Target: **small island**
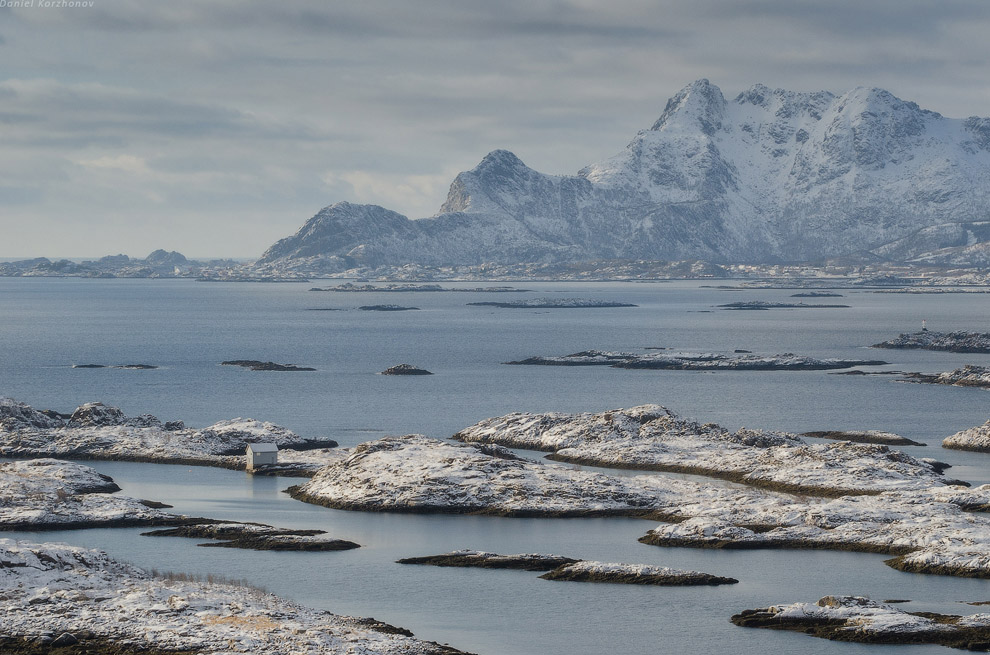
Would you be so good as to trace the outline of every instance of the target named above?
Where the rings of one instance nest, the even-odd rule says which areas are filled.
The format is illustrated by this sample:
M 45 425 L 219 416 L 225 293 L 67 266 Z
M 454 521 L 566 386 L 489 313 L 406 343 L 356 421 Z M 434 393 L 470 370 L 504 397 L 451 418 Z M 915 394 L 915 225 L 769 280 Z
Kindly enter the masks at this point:
M 702 572 L 681 570 L 657 566 L 599 562 L 593 561 L 581 561 L 562 565 L 538 577 L 547 580 L 669 586 L 690 586 L 734 584 L 740 582 L 734 578 L 718 576 Z
M 344 283 L 336 286 L 322 288 L 314 287 L 309 291 L 328 292 L 380 292 L 391 293 L 414 292 L 457 292 L 480 293 L 515 293 L 528 292 L 531 290 L 502 286 L 466 288 L 445 287 L 435 284 L 418 284 L 406 283 L 402 284 L 392 283 L 381 285 L 368 284 L 358 285 L 351 283 Z
M 514 309 L 559 309 L 582 308 L 609 308 L 638 307 L 635 304 L 591 299 L 569 298 L 540 298 L 523 300 L 502 302 L 492 301 L 467 303 L 468 306 L 485 306 Z
M 791 630 L 830 640 L 874 644 L 933 644 L 966 650 L 985 650 L 990 640 L 990 615 L 982 614 L 967 616 L 946 615 L 927 612 L 907 612 L 891 605 L 856 596 L 827 596 L 814 603 L 798 603 L 746 610 L 730 618 L 736 626 Z
M 415 307 L 410 307 L 393 304 L 379 304 L 375 305 L 360 306 L 358 309 L 364 311 L 394 312 L 419 310 L 421 308 Z
M 221 365 L 228 366 L 239 366 L 254 371 L 316 371 L 317 369 L 309 367 L 303 367 L 292 364 L 279 364 L 271 361 L 249 360 L 229 360 L 221 362 Z
M 825 292 L 809 291 L 811 292 L 806 292 L 791 294 L 790 298 L 791 297 L 799 298 L 804 297 L 816 298 L 821 297 L 843 297 L 843 294 L 831 292 Z
M 530 571 L 548 571 L 564 565 L 576 563 L 581 560 L 555 555 L 535 554 L 500 555 L 492 552 L 469 550 L 460 550 L 444 554 L 400 559 L 396 563 L 407 564 L 428 565 L 442 567 L 465 567 L 489 569 L 512 569 Z
M 780 302 L 756 301 L 742 301 L 718 305 L 717 307 L 727 310 L 760 311 L 775 309 L 811 309 L 834 308 L 848 308 L 850 305 L 836 304 L 809 304 L 801 302 L 794 303 Z
M 419 375 L 433 375 L 433 373 L 429 371 L 406 363 L 402 363 L 388 368 L 380 372 L 381 375 L 410 375 L 414 376 Z
M 990 421 L 979 426 L 973 427 L 956 433 L 944 439 L 942 443 L 943 448 L 976 452 L 990 453 Z
M 990 367 L 967 365 L 961 368 L 952 371 L 934 374 L 915 373 L 909 372 L 903 374 L 905 381 L 921 383 L 966 387 L 990 388 Z
M 142 536 L 170 537 L 181 537 L 214 540 L 197 546 L 249 549 L 256 550 L 303 551 L 314 552 L 348 550 L 361 547 L 354 542 L 326 537 L 324 530 L 312 529 L 284 529 L 262 524 L 229 522 L 217 522 L 182 526 L 142 533 Z
M 889 364 L 881 360 L 865 360 L 826 358 L 822 359 L 788 353 L 769 355 L 754 354 L 747 351 L 737 351 L 733 353 L 699 353 L 668 351 L 652 351 L 644 354 L 588 350 L 561 356 L 535 356 L 505 363 L 511 365 L 574 366 L 609 366 L 614 368 L 668 370 L 757 370 L 764 371 L 803 370 L 825 370 L 849 368 L 856 366 L 876 366 Z
M 898 337 L 872 345 L 873 348 L 890 349 L 918 349 L 964 353 L 990 353 L 990 333 L 981 333 L 960 331 L 952 332 L 938 332 L 925 329 L 914 333 L 902 333 Z
M 13 458 L 54 457 L 69 459 L 95 459 L 212 466 L 241 470 L 246 468 L 245 451 L 248 443 L 274 443 L 280 450 L 279 467 L 271 467 L 281 475 L 309 476 L 334 458 L 336 442 L 329 439 L 306 439 L 281 426 L 249 418 L 223 420 L 201 429 L 187 428 L 183 421 L 163 421 L 149 414 L 129 418 L 118 408 L 97 402 L 80 405 L 70 416 L 48 410 L 40 411 L 8 398 L 0 398 L 0 456 Z

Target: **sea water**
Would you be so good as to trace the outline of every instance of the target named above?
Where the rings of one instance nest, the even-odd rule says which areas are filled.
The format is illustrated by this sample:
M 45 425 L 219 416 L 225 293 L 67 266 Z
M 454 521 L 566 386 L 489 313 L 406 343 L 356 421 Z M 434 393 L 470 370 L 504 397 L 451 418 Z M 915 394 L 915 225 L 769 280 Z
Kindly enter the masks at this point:
M 705 288 L 700 282 L 628 283 L 517 282 L 529 293 L 332 293 L 308 291 L 312 284 L 198 283 L 187 280 L 94 280 L 0 278 L 0 393 L 38 407 L 67 411 L 94 399 L 120 407 L 129 415 L 146 413 L 198 427 L 238 415 L 276 422 L 308 437 L 330 437 L 347 446 L 388 434 L 420 433 L 441 438 L 484 418 L 514 411 L 598 411 L 650 402 L 663 404 L 682 416 L 739 427 L 791 430 L 884 429 L 929 444 L 904 451 L 953 463 L 949 475 L 978 484 L 990 482 L 990 456 L 940 449 L 941 438 L 990 418 L 984 390 L 896 382 L 894 376 L 843 376 L 826 372 L 646 371 L 588 367 L 506 366 L 505 361 L 591 349 L 641 352 L 646 346 L 698 351 L 748 351 L 891 361 L 877 370 L 944 371 L 966 364 L 990 364 L 990 356 L 865 348 L 928 321 L 930 329 L 988 331 L 990 296 L 877 294 L 866 290 L 842 290 L 843 297 L 803 299 L 807 303 L 846 304 L 849 308 L 728 312 L 716 305 L 743 300 L 789 301 L 793 290 L 733 290 Z M 902 573 L 884 566 L 882 555 L 821 551 L 716 551 L 648 546 L 636 542 L 653 524 L 637 519 L 522 519 L 345 512 L 299 503 L 281 492 L 299 479 L 264 478 L 213 468 L 102 462 L 92 464 L 115 479 L 128 495 L 168 502 L 184 514 L 326 530 L 333 536 L 358 542 L 362 549 L 331 553 L 287 553 L 198 548 L 194 539 L 140 537 L 140 528 L 4 534 L 28 540 L 58 540 L 99 548 L 144 567 L 239 578 L 307 605 L 399 624 L 426 638 L 485 655 L 522 655 L 592 653 L 767 652 L 838 653 L 885 652 L 887 648 L 827 642 L 802 635 L 737 628 L 727 618 L 744 609 L 844 593 L 913 600 L 904 609 L 968 614 L 976 609 L 958 602 L 990 600 L 990 582 Z M 507 553 L 546 552 L 587 559 L 665 565 L 739 578 L 737 586 L 675 588 L 547 582 L 532 573 L 398 565 L 393 560 L 463 548 Z M 513 309 L 467 306 L 471 302 L 537 297 L 602 299 L 637 304 L 635 308 Z M 218 364 L 226 359 L 258 359 L 315 367 L 315 372 L 256 372 Z M 434 376 L 389 377 L 377 373 L 403 361 L 430 370 Z M 155 370 L 73 369 L 72 364 L 155 364 Z M 369 312 L 356 307 L 389 303 L 420 308 L 402 312 Z M 897 653 L 940 652 L 943 648 L 898 646 Z

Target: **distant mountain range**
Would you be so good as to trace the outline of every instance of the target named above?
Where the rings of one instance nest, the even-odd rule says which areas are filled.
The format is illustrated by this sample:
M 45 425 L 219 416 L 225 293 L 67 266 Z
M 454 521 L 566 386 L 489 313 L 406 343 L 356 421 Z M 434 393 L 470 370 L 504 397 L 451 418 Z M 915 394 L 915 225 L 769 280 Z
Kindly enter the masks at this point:
M 529 168 L 510 151 L 491 151 L 474 169 L 458 174 L 438 215 L 416 221 L 378 206 L 340 202 L 322 209 L 295 234 L 272 245 L 257 263 L 279 268 L 333 272 L 361 266 L 553 262 L 617 259 L 705 260 L 722 263 L 814 261 L 832 257 L 852 257 L 867 261 L 918 261 L 937 264 L 990 262 L 990 118 L 948 119 L 880 89 L 859 87 L 839 96 L 828 92 L 802 93 L 756 85 L 728 102 L 718 87 L 703 79 L 686 86 L 670 100 L 654 126 L 637 134 L 622 153 L 567 176 L 546 175 Z
M 457 176 L 438 215 L 415 221 L 381 207 L 341 202 L 322 209 L 295 234 L 272 245 L 257 263 L 279 268 L 337 271 L 360 266 L 556 262 L 608 259 L 700 259 L 722 263 L 815 261 L 831 257 L 854 257 L 867 261 L 919 261 L 938 264 L 990 261 L 990 118 L 949 119 L 880 89 L 859 87 L 840 96 L 827 92 L 801 93 L 757 85 L 728 102 L 709 80 L 697 80 L 672 97 L 652 128 L 639 132 L 622 153 L 570 175 L 546 175 L 528 167 L 510 151 L 490 152 L 476 167 Z

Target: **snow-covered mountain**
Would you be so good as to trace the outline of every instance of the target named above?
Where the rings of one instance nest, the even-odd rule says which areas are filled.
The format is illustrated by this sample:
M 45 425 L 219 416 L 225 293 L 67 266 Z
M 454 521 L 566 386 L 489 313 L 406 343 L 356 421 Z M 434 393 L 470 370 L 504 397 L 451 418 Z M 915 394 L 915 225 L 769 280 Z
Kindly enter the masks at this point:
M 434 217 L 414 221 L 378 206 L 338 203 L 323 209 L 296 233 L 274 244 L 258 262 L 337 270 L 363 265 L 516 263 L 608 259 L 704 259 L 720 262 L 804 261 L 857 253 L 880 259 L 957 263 L 971 253 L 987 258 L 981 244 L 990 234 L 990 118 L 950 119 L 899 99 L 883 89 L 858 87 L 838 97 L 829 92 L 801 93 L 757 85 L 728 102 L 716 86 L 703 79 L 690 84 L 669 100 L 657 123 L 636 135 L 622 153 L 568 176 L 545 175 L 529 168 L 511 152 L 497 149 L 453 181 L 446 201 Z

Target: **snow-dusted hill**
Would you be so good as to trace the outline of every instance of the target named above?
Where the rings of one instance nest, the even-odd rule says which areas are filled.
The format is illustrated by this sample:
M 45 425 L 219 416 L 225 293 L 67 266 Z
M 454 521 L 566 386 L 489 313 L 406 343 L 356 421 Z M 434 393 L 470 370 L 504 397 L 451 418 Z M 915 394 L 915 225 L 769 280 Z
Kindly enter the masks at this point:
M 336 270 L 365 265 L 513 263 L 603 259 L 704 259 L 722 262 L 802 261 L 855 253 L 879 259 L 961 263 L 968 257 L 987 258 L 979 244 L 990 236 L 990 118 L 948 119 L 880 89 L 859 87 L 839 96 L 827 92 L 799 93 L 757 85 L 728 102 L 717 87 L 702 78 L 672 97 L 654 126 L 638 133 L 622 153 L 567 176 L 544 175 L 528 167 L 510 151 L 491 151 L 474 169 L 458 174 L 438 215 L 415 221 L 377 206 L 339 203 L 324 208 L 295 234 L 274 244 L 258 262 L 282 268 Z

